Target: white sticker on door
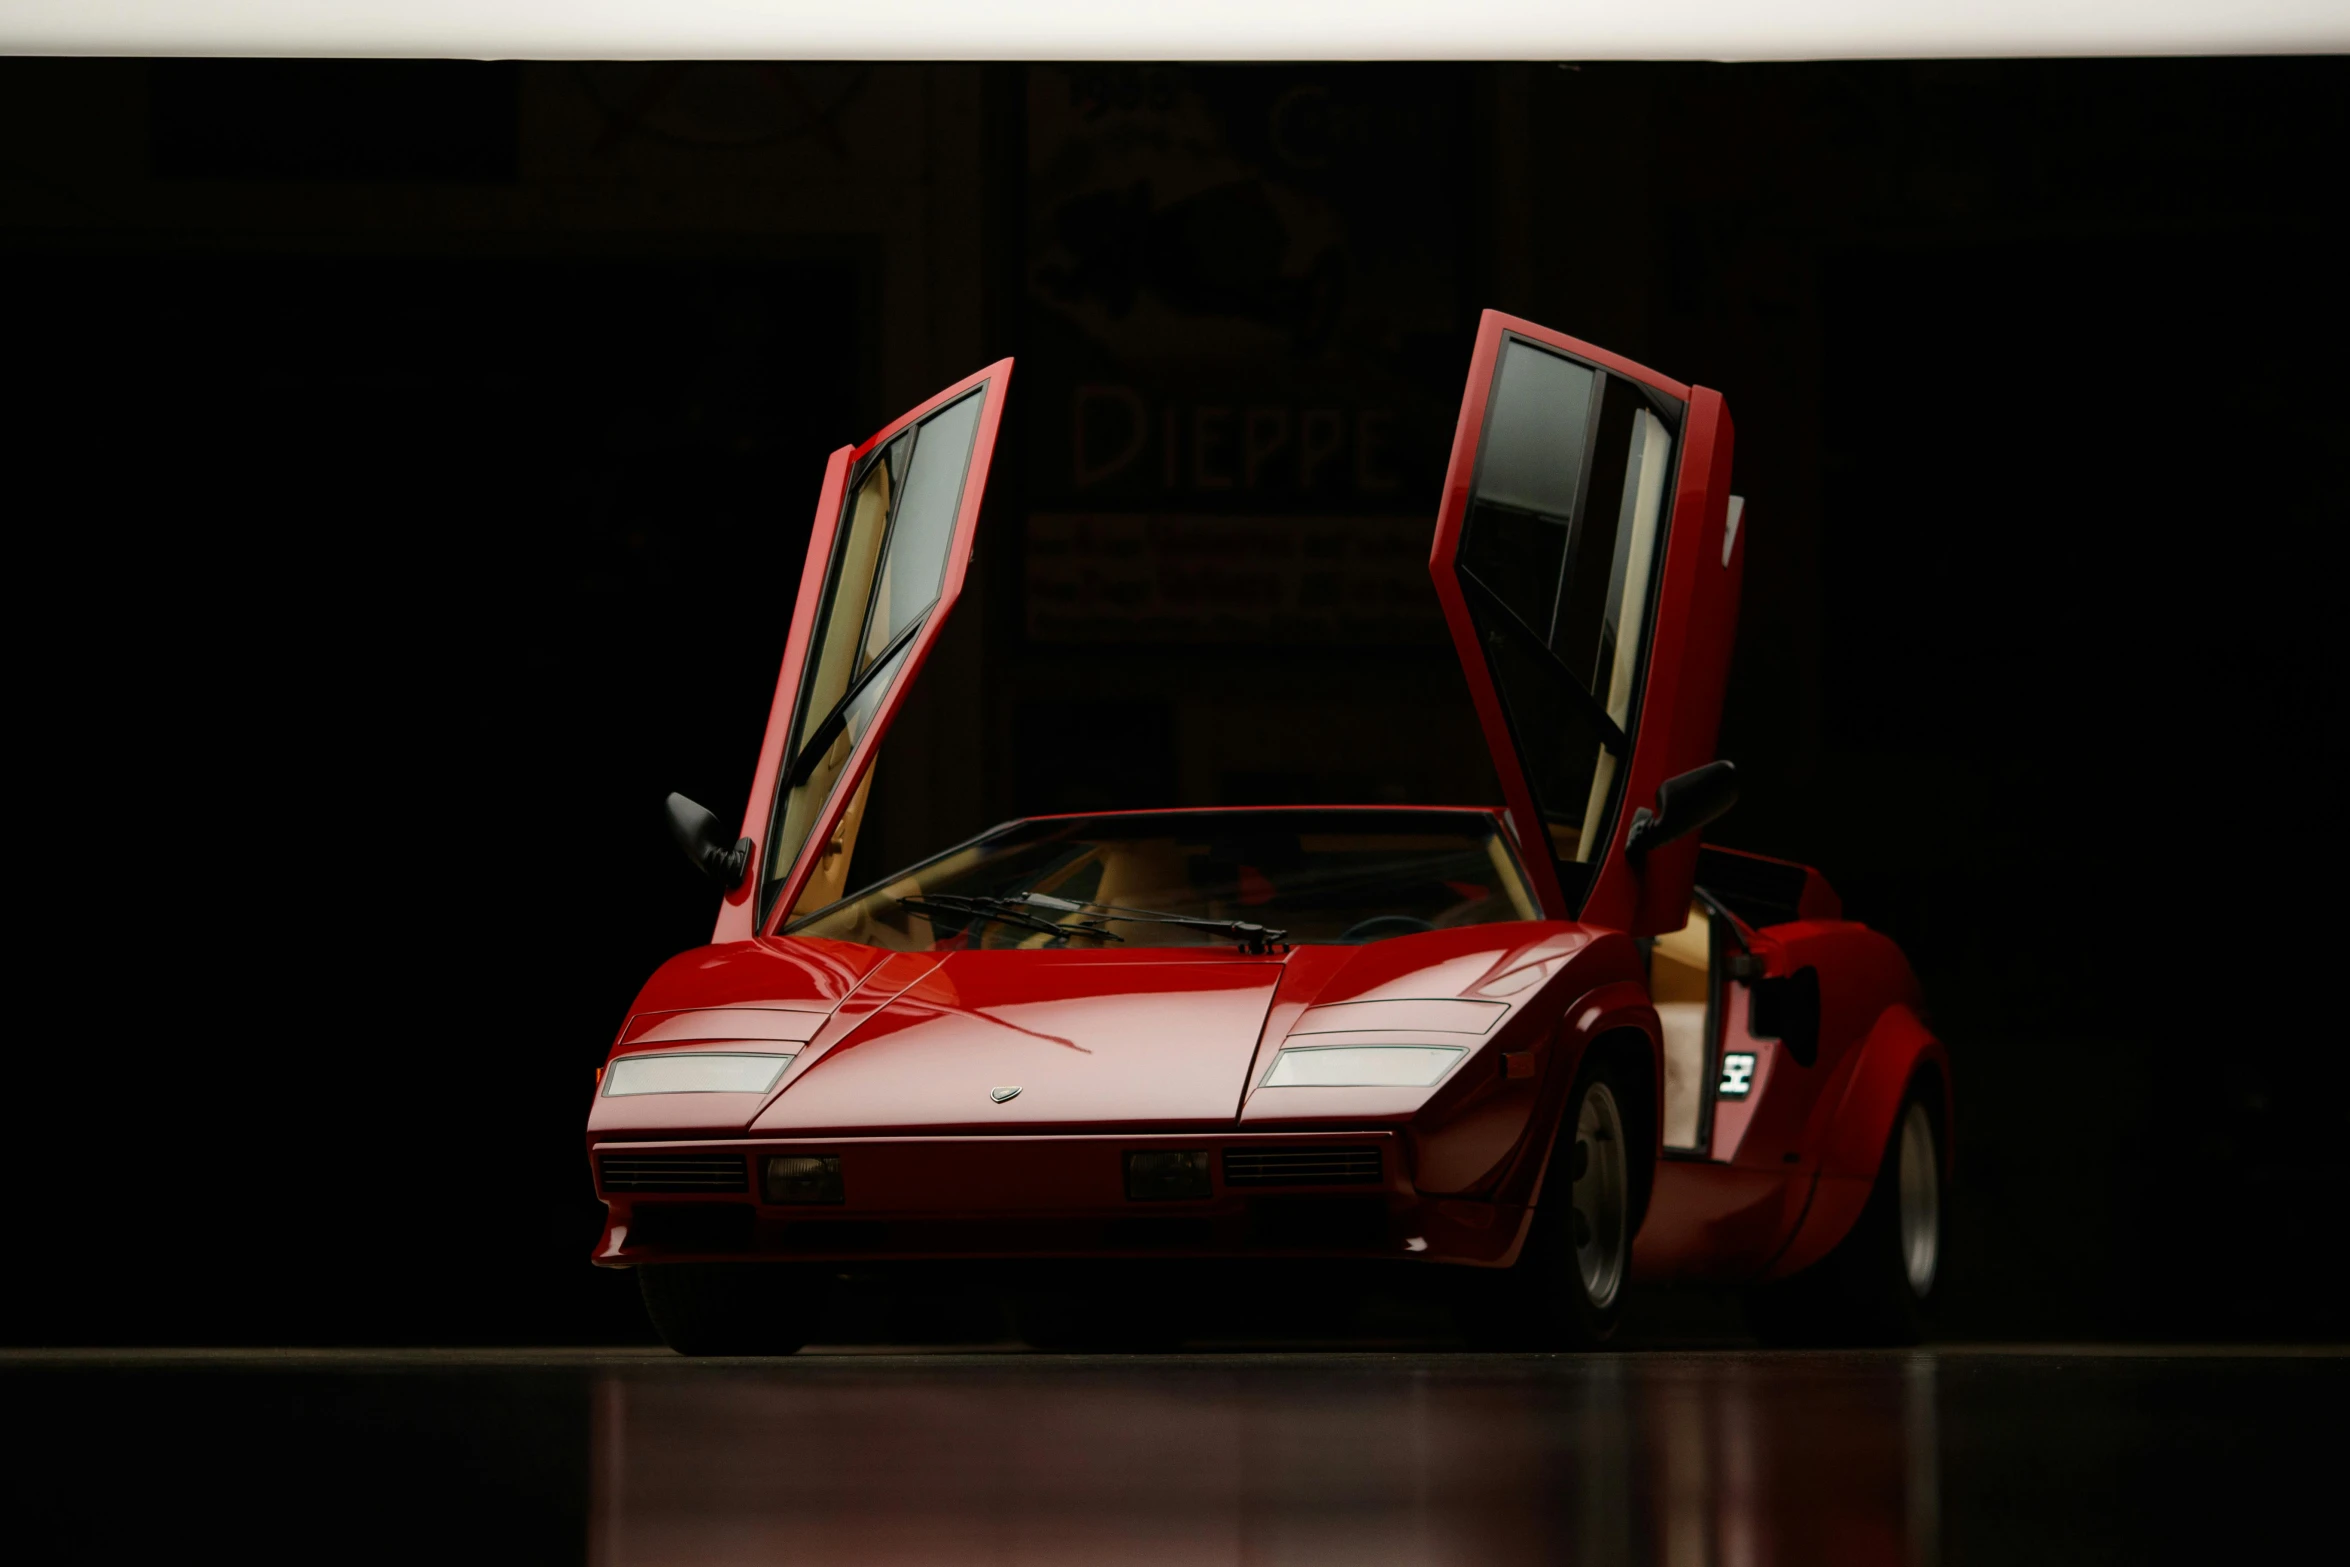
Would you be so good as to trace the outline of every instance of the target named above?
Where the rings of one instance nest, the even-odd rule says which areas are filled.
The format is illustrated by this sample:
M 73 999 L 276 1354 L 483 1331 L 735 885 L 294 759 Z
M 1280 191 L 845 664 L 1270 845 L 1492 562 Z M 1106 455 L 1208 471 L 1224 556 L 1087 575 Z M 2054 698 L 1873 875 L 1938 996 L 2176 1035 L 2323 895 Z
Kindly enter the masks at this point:
M 1750 1094 L 1757 1057 L 1754 1052 L 1726 1052 L 1722 1059 L 1722 1076 L 1718 1089 L 1718 1097 L 1726 1099 L 1743 1099 Z

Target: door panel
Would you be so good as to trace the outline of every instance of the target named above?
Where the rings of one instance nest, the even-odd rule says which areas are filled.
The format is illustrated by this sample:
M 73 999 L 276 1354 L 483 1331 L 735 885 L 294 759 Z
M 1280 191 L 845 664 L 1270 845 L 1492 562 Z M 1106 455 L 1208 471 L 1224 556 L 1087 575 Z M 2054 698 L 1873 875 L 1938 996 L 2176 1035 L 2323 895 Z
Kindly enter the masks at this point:
M 836 452 L 828 468 L 743 834 L 755 840 L 757 873 L 724 904 L 713 940 L 739 940 L 841 897 L 871 784 L 873 755 L 961 591 L 1012 361 L 1006 359 L 938 394 L 857 448 Z
M 1601 868 L 1586 915 L 1642 935 L 1678 929 L 1690 908 L 1701 836 L 1693 834 L 1649 854 L 1636 871 L 1620 852 L 1633 804 L 1653 805 L 1655 791 L 1665 780 L 1714 761 L 1738 614 L 1747 528 L 1727 528 L 1734 430 L 1721 394 L 1693 387 L 1675 476 L 1671 531 L 1665 547 L 1641 707 L 1645 711 L 1635 752 L 1634 771 L 1612 829 L 1614 852 Z
M 1692 906 L 1685 927 L 1656 938 L 1648 954 L 1649 986 L 1662 1031 L 1662 1144 L 1669 1152 L 1702 1154 L 1710 1145 L 1711 1108 L 1716 1086 L 1716 1034 L 1723 970 L 1723 944 L 1705 908 Z
M 1430 565 L 1503 785 L 1512 820 L 1547 912 L 1646 933 L 1676 928 L 1686 915 L 1695 842 L 1662 851 L 1636 874 L 1619 852 L 1631 805 L 1648 803 L 1661 779 L 1711 758 L 1735 599 L 1734 553 L 1705 581 L 1690 572 L 1708 537 L 1722 555 L 1720 490 L 1728 479 L 1728 422 L 1718 394 L 1670 381 L 1618 357 L 1524 321 L 1488 312 L 1480 325 Z M 1720 655 L 1722 669 L 1684 667 Z M 1693 748 L 1708 754 L 1674 767 Z

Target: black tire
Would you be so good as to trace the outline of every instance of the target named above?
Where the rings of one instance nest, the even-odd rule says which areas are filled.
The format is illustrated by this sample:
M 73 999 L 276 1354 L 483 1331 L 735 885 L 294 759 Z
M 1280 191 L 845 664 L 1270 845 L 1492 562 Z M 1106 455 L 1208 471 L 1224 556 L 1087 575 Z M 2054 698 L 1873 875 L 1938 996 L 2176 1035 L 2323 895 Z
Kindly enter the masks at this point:
M 786 1355 L 800 1350 L 820 1320 L 827 1282 L 822 1275 L 786 1264 L 674 1263 L 638 1265 L 635 1270 L 645 1308 L 664 1343 L 681 1355 Z
M 1848 1235 L 1820 1262 L 1787 1280 L 1750 1290 L 1743 1299 L 1749 1327 L 1767 1344 L 1797 1346 L 1916 1344 L 1929 1328 L 1943 1272 L 1947 1243 L 1944 1135 L 1938 1097 L 1923 1083 L 1912 1085 L 1897 1114 L 1867 1204 Z
M 1527 1242 L 1516 1265 L 1503 1272 L 1470 1276 L 1456 1309 L 1467 1337 L 1478 1348 L 1572 1350 L 1604 1346 L 1617 1327 L 1629 1271 L 1639 1183 L 1636 1163 L 1646 1145 L 1627 1119 L 1626 1108 L 1639 1103 L 1610 1061 L 1596 1052 L 1584 1063 L 1568 1101 Z

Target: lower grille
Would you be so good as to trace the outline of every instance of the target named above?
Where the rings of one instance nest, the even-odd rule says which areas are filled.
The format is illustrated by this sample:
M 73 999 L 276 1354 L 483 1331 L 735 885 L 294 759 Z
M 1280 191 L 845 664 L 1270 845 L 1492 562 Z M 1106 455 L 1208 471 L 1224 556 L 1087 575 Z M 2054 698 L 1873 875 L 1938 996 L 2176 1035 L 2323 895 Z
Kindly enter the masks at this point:
M 673 1193 L 748 1192 L 747 1160 L 740 1154 L 606 1154 L 598 1160 L 603 1187 L 608 1192 Z
M 1301 1147 L 1229 1148 L 1224 1151 L 1224 1182 L 1227 1187 L 1252 1187 L 1378 1184 L 1382 1178 L 1381 1151 L 1377 1146 L 1307 1146 Z

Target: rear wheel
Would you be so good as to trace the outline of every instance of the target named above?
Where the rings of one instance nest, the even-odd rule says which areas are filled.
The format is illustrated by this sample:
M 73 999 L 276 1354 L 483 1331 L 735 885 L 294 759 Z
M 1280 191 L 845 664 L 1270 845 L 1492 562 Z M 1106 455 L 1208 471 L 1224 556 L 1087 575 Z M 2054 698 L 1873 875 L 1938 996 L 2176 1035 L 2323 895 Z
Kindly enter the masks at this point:
M 1589 1348 L 1605 1343 L 1616 1327 L 1631 1253 L 1634 1152 L 1623 1109 L 1625 1101 L 1607 1061 L 1588 1061 L 1577 1084 L 1520 1262 L 1504 1274 L 1485 1278 L 1463 1306 L 1464 1328 L 1481 1348 Z
M 802 1268 L 785 1264 L 672 1263 L 639 1265 L 635 1269 L 642 1299 L 660 1338 L 682 1355 L 782 1355 L 797 1352 L 812 1334 L 822 1308 L 825 1279 Z
M 1896 1120 L 1867 1205 L 1851 1231 L 1826 1258 L 1793 1278 L 1750 1291 L 1745 1302 L 1749 1324 L 1765 1342 L 1788 1344 L 1910 1344 L 1924 1336 L 1944 1263 L 1944 1201 L 1942 1128 L 1933 1100 L 1913 1085 Z

